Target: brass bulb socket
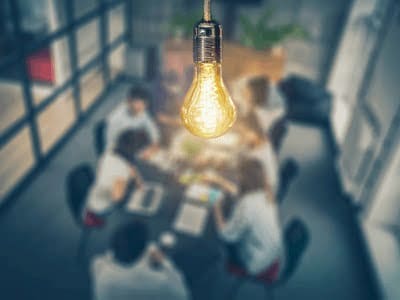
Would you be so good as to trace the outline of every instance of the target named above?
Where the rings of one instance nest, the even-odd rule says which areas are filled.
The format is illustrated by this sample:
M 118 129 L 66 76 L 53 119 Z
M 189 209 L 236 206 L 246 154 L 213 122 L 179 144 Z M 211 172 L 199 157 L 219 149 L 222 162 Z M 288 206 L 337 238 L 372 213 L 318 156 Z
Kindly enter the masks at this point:
M 220 24 L 214 21 L 206 21 L 202 20 L 194 26 L 193 35 L 193 57 L 194 63 L 211 63 L 215 62 L 220 63 L 222 59 L 222 53 L 221 49 L 222 39 L 222 28 Z

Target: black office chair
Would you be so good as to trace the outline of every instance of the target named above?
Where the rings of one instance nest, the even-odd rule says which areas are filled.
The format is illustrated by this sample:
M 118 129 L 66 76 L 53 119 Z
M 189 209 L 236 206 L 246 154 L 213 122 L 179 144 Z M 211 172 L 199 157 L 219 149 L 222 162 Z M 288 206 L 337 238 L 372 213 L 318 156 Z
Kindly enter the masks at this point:
M 237 278 L 235 284 L 228 294 L 227 300 L 235 299 L 238 290 L 245 282 L 250 281 L 261 284 L 265 287 L 265 292 L 267 296 L 267 299 L 272 299 L 274 290 L 289 280 L 299 265 L 302 257 L 310 242 L 310 236 L 309 231 L 303 221 L 297 218 L 293 218 L 285 228 L 284 233 L 285 259 L 285 265 L 283 271 L 281 272 L 278 280 L 272 283 L 257 276 L 252 276 L 247 274 Z
M 95 176 L 92 167 L 88 164 L 81 164 L 70 171 L 67 177 L 66 182 L 66 187 L 67 201 L 71 214 L 74 219 L 75 223 L 82 229 L 82 232 L 79 241 L 77 252 L 77 259 L 80 260 L 84 252 L 87 241 L 90 233 L 90 229 L 96 226 L 88 226 L 88 224 L 85 224 L 83 217 L 83 211 L 85 202 L 89 192 L 90 188 L 94 181 Z
M 287 113 L 289 121 L 305 123 L 312 125 L 321 125 L 325 126 L 329 124 L 329 119 L 332 106 L 332 94 L 322 85 L 305 77 L 297 75 L 291 75 L 280 82 L 279 87 L 285 98 L 287 106 Z
M 283 143 L 284 139 L 287 135 L 289 122 L 287 118 L 283 117 L 273 124 L 273 125 L 269 131 L 268 135 L 274 149 L 277 153 L 279 153 Z
M 286 196 L 290 186 L 293 181 L 297 176 L 299 172 L 299 168 L 298 164 L 293 158 L 289 158 L 284 161 L 281 166 L 279 172 L 279 186 L 278 188 L 276 197 L 279 204 L 281 204 L 283 200 Z
M 285 249 L 286 263 L 285 268 L 281 274 L 279 281 L 276 283 L 279 285 L 285 283 L 293 274 L 297 268 L 300 262 L 303 255 L 309 244 L 310 240 L 310 234 L 308 229 L 304 222 L 297 218 L 293 218 L 285 228 L 284 237 Z
M 95 125 L 94 132 L 94 144 L 97 156 L 98 155 L 99 156 L 105 151 L 106 143 L 106 134 L 107 124 L 105 120 L 101 120 Z

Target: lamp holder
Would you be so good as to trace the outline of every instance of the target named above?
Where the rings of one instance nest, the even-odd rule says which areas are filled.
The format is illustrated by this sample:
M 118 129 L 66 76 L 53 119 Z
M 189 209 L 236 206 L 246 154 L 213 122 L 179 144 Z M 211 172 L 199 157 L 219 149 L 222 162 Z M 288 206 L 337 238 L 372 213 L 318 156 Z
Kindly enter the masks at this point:
M 210 63 L 215 62 L 220 63 L 222 59 L 221 42 L 222 44 L 222 28 L 220 24 L 213 20 L 207 21 L 203 19 L 194 26 L 193 35 L 193 59 L 195 63 Z

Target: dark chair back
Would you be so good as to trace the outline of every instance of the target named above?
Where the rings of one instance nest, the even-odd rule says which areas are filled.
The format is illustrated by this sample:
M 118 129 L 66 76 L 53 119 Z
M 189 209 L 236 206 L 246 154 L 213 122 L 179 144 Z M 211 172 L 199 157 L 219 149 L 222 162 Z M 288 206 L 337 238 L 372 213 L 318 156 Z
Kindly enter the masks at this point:
M 81 225 L 82 214 L 82 210 L 88 194 L 90 187 L 94 181 L 94 173 L 92 167 L 88 164 L 82 164 L 71 170 L 67 177 L 66 184 L 67 202 L 72 215 L 77 223 Z
M 94 141 L 96 153 L 98 155 L 100 155 L 104 152 L 106 144 L 106 134 L 107 124 L 105 120 L 101 120 L 101 121 L 97 123 L 94 129 Z
M 291 277 L 298 266 L 303 255 L 310 242 L 310 234 L 305 224 L 301 219 L 295 218 L 286 226 L 284 234 L 284 238 L 286 253 L 286 264 L 280 280 L 281 282 L 287 280 Z
M 277 193 L 277 198 L 279 205 L 283 200 L 286 196 L 289 189 L 290 185 L 296 177 L 298 175 L 299 169 L 298 163 L 297 163 L 294 159 L 290 158 L 284 161 L 281 166 L 279 172 L 279 185 Z
M 285 117 L 277 121 L 272 127 L 269 131 L 268 135 L 271 142 L 273 146 L 275 151 L 279 153 L 279 152 L 281 148 L 285 137 L 286 137 L 288 129 L 288 119 Z

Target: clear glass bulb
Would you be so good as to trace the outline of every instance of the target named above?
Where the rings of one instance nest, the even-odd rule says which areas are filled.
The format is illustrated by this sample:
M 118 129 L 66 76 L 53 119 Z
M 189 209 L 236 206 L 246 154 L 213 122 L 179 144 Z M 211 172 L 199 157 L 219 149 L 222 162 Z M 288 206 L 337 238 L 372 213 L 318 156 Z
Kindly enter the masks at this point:
M 194 135 L 205 138 L 213 138 L 223 135 L 234 123 L 236 119 L 236 109 L 222 80 L 221 71 L 221 64 L 217 62 L 208 63 L 200 62 L 195 64 L 195 75 L 191 86 L 185 97 L 183 105 L 181 109 L 181 118 L 186 128 Z

